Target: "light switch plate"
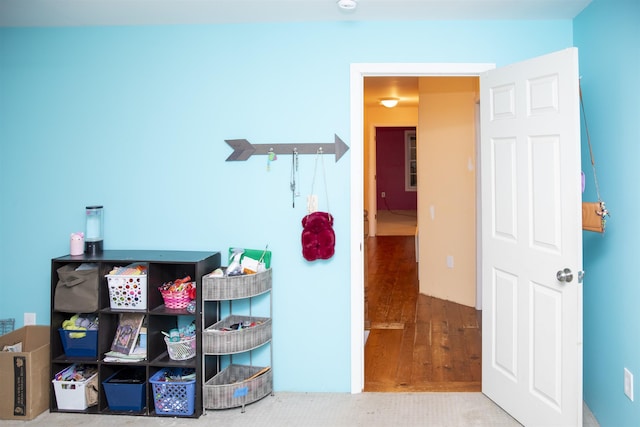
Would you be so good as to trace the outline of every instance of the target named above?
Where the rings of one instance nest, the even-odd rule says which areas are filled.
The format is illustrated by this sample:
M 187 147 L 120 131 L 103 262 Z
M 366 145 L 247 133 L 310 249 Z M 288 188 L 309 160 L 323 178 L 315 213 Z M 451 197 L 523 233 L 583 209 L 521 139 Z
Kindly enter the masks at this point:
M 32 325 L 36 325 L 36 313 L 24 313 L 24 322 L 23 322 L 25 326 Z
M 624 392 L 627 397 L 632 401 L 634 400 L 633 383 L 633 374 L 626 368 L 624 368 Z

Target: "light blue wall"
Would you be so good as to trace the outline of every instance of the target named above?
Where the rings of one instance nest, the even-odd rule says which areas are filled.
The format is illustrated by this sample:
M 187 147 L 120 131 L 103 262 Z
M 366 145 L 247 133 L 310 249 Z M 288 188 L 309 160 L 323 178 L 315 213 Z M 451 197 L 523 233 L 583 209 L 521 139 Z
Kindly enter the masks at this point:
M 369 62 L 490 62 L 503 65 L 572 46 L 572 21 L 500 22 L 465 22 L 337 23 L 38 29 L 0 29 L 0 286 L 0 317 L 15 317 L 20 327 L 24 312 L 36 312 L 39 325 L 49 323 L 50 258 L 68 253 L 69 233 L 83 229 L 84 206 L 97 203 L 105 205 L 105 247 L 125 249 L 224 250 L 231 246 L 261 248 L 267 244 L 274 253 L 274 389 L 296 391 L 350 391 L 350 151 L 336 164 L 329 155 L 325 162 L 331 210 L 335 217 L 336 255 L 327 262 L 306 263 L 301 256 L 300 222 L 307 210 L 302 196 L 292 209 L 289 187 L 291 156 L 282 156 L 266 170 L 266 157 L 254 157 L 246 162 L 224 162 L 231 152 L 224 139 L 245 138 L 254 143 L 297 143 L 332 142 L 336 133 L 350 146 L 349 64 Z M 300 156 L 301 193 L 304 197 L 311 190 L 314 156 Z
M 579 50 L 583 95 L 594 154 L 601 195 L 611 213 L 605 236 L 584 232 L 584 267 L 586 274 L 584 285 L 584 394 L 586 402 L 603 427 L 640 426 L 640 287 L 637 280 L 638 258 L 640 251 L 640 222 L 636 214 L 640 209 L 637 185 L 640 180 L 640 26 L 640 3 L 636 0 L 596 0 L 574 20 L 574 41 Z M 597 201 L 586 137 L 583 132 L 583 168 L 587 176 L 587 189 L 584 200 Z M 635 376 L 635 402 L 631 402 L 623 393 L 623 370 L 626 366 Z

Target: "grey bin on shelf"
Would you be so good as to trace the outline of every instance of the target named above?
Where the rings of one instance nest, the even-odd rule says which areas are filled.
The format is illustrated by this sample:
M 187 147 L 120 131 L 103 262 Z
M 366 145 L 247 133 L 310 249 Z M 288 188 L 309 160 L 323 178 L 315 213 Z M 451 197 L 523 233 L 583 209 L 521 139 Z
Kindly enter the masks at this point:
M 238 407 L 254 402 L 266 396 L 272 392 L 273 386 L 273 376 L 271 368 L 253 378 L 250 378 L 267 368 L 232 364 L 206 382 L 203 388 L 203 398 L 204 406 L 209 409 L 224 409 Z
M 203 300 L 229 300 L 249 298 L 270 291 L 272 286 L 272 269 L 270 268 L 265 271 L 250 275 L 235 276 L 229 277 L 212 277 L 206 276 L 202 278 L 203 296 Z
M 223 320 L 207 328 L 203 332 L 203 352 L 209 354 L 229 354 L 247 351 L 258 347 L 266 343 L 272 338 L 271 318 L 231 315 Z M 238 330 L 220 331 L 223 328 L 229 328 L 231 325 L 244 322 L 254 322 L 258 325 Z

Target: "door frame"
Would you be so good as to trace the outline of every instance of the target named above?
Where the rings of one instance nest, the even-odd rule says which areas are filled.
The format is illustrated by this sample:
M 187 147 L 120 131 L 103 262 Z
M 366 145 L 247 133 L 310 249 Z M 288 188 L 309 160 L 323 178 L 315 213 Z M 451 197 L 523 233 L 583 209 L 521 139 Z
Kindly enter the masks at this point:
M 364 386 L 364 248 L 363 234 L 364 224 L 364 111 L 364 77 L 379 76 L 418 77 L 449 76 L 453 77 L 476 76 L 497 67 L 492 63 L 353 63 L 350 67 L 350 171 L 351 216 L 350 221 L 350 272 L 351 324 L 351 367 L 351 394 L 362 393 Z M 477 235 L 482 231 L 478 228 Z M 477 198 L 482 196 L 478 193 Z

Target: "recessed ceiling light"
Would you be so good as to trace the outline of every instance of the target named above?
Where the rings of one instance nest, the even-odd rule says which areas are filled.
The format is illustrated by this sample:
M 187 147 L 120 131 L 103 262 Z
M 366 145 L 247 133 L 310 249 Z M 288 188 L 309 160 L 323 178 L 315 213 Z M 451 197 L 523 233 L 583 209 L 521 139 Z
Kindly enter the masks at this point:
M 339 8 L 345 10 L 352 10 L 356 8 L 357 6 L 357 1 L 355 0 L 338 0 L 337 3 Z
M 388 108 L 392 108 L 396 106 L 398 104 L 399 100 L 398 98 L 383 98 L 381 99 L 380 100 L 380 104 Z

